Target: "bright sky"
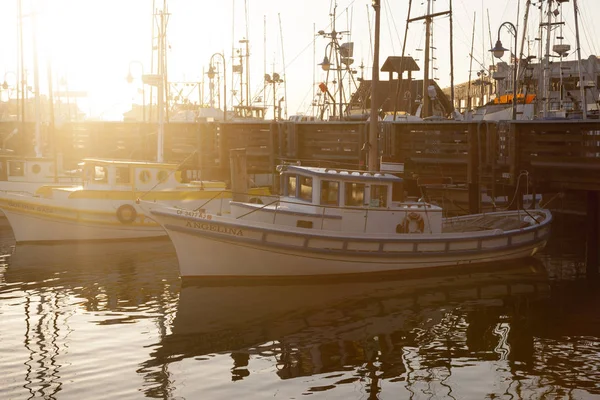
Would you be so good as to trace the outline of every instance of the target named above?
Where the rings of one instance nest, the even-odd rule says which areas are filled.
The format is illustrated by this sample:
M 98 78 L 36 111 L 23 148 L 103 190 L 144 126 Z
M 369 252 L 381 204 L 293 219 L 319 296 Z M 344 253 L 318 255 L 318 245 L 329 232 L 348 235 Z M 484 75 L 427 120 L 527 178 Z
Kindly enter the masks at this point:
M 242 46 L 237 42 L 247 35 L 250 40 L 251 93 L 256 96 L 261 91 L 266 59 L 267 73 L 278 72 L 287 82 L 287 107 L 289 115 L 308 112 L 312 100 L 314 71 L 317 83 L 324 78 L 317 64 L 322 61 L 327 40 L 318 36 L 313 46 L 315 30 L 330 31 L 331 0 L 227 0 L 212 2 L 201 0 L 167 0 L 170 18 L 167 29 L 169 81 L 201 81 L 213 53 L 224 52 L 228 63 L 228 87 L 230 91 L 232 35 L 236 48 Z M 50 59 L 55 85 L 64 76 L 70 91 L 86 91 L 89 97 L 79 101 L 80 107 L 91 117 L 120 120 L 132 102 L 142 103 L 139 93 L 141 69 L 137 62 L 131 65 L 136 81 L 129 85 L 125 79 L 131 61 L 143 62 L 145 74 L 150 72 L 153 0 L 22 0 L 25 17 L 24 32 L 25 63 L 31 85 L 33 81 L 32 9 L 36 10 L 38 61 L 42 94 L 48 92 L 47 73 Z M 488 51 L 495 42 L 499 25 L 506 21 L 522 25 L 525 0 L 453 0 L 455 83 L 468 81 L 473 18 L 476 13 L 473 71 L 480 70 L 479 62 L 486 66 L 492 63 Z M 371 78 L 373 13 L 370 0 L 337 0 L 337 30 L 351 30 L 351 37 L 344 37 L 343 41 L 354 41 L 355 67 L 365 63 L 365 77 Z M 14 85 L 17 64 L 17 0 L 0 0 L 0 78 Z M 389 55 L 401 55 L 409 0 L 381 0 L 381 65 Z M 449 17 L 439 17 L 434 20 L 435 77 L 442 88 L 450 85 L 449 30 Z M 580 24 L 582 56 L 599 55 L 598 27 L 594 20 L 600 13 L 600 0 L 577 0 L 581 11 Z M 406 54 L 418 59 L 422 68 L 424 41 L 424 26 L 422 22 L 414 22 L 409 25 Z M 562 5 L 562 15 L 566 23 L 563 36 L 575 48 L 572 0 Z M 537 44 L 534 40 L 540 15 L 537 7 L 531 7 L 530 26 L 531 54 L 537 55 Z M 411 17 L 425 15 L 427 0 L 414 0 Z M 448 10 L 450 0 L 434 0 L 432 13 Z M 504 28 L 500 36 L 504 46 L 511 49 L 514 38 Z M 162 8 L 163 0 L 155 0 L 157 8 Z M 199 100 L 195 91 L 189 98 L 193 101 Z M 422 79 L 422 72 L 416 72 L 413 77 Z M 208 83 L 204 100 L 208 101 Z M 381 79 L 387 79 L 387 74 L 381 74 Z M 519 25 L 519 44 L 522 29 Z M 574 59 L 575 52 L 567 58 Z

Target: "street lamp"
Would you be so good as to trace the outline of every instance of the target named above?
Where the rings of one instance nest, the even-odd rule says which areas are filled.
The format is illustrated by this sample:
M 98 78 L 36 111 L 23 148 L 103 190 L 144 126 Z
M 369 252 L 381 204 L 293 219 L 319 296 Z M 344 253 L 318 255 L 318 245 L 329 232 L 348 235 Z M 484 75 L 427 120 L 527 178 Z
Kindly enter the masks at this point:
M 126 81 L 130 84 L 132 83 L 134 79 L 132 74 L 131 72 L 131 68 L 132 64 L 136 64 L 140 65 L 142 74 L 142 77 L 144 76 L 144 68 L 143 64 L 139 61 L 134 60 L 129 63 L 128 70 L 128 74 L 126 78 Z M 146 122 L 145 115 L 146 115 L 145 110 L 145 85 L 142 78 L 142 96 L 143 97 L 142 106 L 143 122 Z
M 209 71 L 207 72 L 207 76 L 212 80 L 215 76 L 216 72 L 214 68 L 214 60 L 213 60 L 215 56 L 221 56 L 223 63 L 223 89 L 224 93 L 223 116 L 223 121 L 225 122 L 227 118 L 227 100 L 226 77 L 226 63 L 225 56 L 221 53 L 214 53 L 210 59 Z
M 5 91 L 9 89 L 9 85 L 6 79 L 6 78 L 8 74 L 12 74 L 15 75 L 15 80 L 17 80 L 16 75 L 15 73 L 11 71 L 6 71 L 8 72 L 5 72 L 2 85 L 0 85 L 0 102 L 2 99 L 2 90 L 6 90 Z
M 503 27 L 507 27 L 509 31 L 514 37 L 514 48 L 515 54 L 517 51 L 517 28 L 512 23 L 508 22 L 503 22 L 500 26 L 498 30 L 498 39 L 494 47 L 490 50 L 496 58 L 501 58 L 504 56 L 504 52 L 509 50 L 504 48 L 500 40 L 500 32 Z M 512 119 L 516 121 L 517 109 L 517 59 L 515 55 L 513 70 L 513 87 L 512 110 Z

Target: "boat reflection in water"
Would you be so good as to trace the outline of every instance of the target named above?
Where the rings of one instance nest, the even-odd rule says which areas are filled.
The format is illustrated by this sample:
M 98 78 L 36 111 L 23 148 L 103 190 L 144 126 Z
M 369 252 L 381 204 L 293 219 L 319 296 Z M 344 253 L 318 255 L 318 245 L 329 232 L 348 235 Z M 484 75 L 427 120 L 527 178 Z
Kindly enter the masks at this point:
M 398 274 L 371 281 L 360 280 L 331 281 L 283 281 L 268 283 L 253 281 L 219 284 L 184 282 L 171 332 L 158 344 L 142 371 L 151 374 L 168 364 L 186 363 L 176 368 L 186 371 L 191 380 L 201 379 L 218 354 L 231 354 L 231 381 L 251 379 L 251 370 L 260 375 L 263 362 L 270 359 L 277 377 L 283 380 L 326 373 L 297 389 L 302 393 L 330 390 L 347 383 L 362 382 L 362 389 L 374 396 L 383 380 L 401 385 L 409 392 L 437 386 L 438 393 L 453 391 L 445 382 L 455 368 L 492 360 L 529 361 L 533 350 L 531 334 L 523 334 L 522 322 L 532 300 L 547 299 L 550 287 L 543 266 L 533 258 L 524 262 L 506 264 L 487 270 L 448 270 Z M 172 385 L 181 388 L 189 384 L 175 375 L 170 377 Z

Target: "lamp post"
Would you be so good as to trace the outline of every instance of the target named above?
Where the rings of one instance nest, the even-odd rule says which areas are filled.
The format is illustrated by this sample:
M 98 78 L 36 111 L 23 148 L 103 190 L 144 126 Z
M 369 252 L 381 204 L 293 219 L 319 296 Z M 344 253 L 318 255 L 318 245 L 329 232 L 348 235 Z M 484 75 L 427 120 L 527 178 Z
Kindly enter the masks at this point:
M 517 28 L 512 23 L 508 22 L 503 22 L 500 26 L 498 30 L 498 39 L 494 47 L 490 50 L 496 58 L 503 58 L 504 52 L 509 50 L 503 47 L 500 38 L 500 32 L 503 27 L 507 27 L 509 31 L 514 37 L 514 51 L 517 52 Z M 512 110 L 512 119 L 516 121 L 517 111 L 517 59 L 515 55 L 513 66 L 513 87 Z
M 223 116 L 223 121 L 226 121 L 227 117 L 227 100 L 226 77 L 226 63 L 225 56 L 221 53 L 214 53 L 210 59 L 210 63 L 209 70 L 207 73 L 207 75 L 211 81 L 215 76 L 215 70 L 213 65 L 215 56 L 221 56 L 223 63 L 223 89 L 224 93 Z
M 135 60 L 129 63 L 128 70 L 128 74 L 126 78 L 126 81 L 130 84 L 132 83 L 134 79 L 132 74 L 131 72 L 131 68 L 132 64 L 136 64 L 140 65 L 141 69 L 142 77 L 144 76 L 144 67 L 142 62 Z M 142 116 L 143 122 L 147 122 L 146 121 L 145 115 L 146 117 L 145 108 L 145 85 L 142 78 L 142 95 L 143 99 L 142 104 Z
M 335 51 L 339 53 L 340 47 L 335 36 L 335 32 L 332 33 L 332 40 L 326 45 L 324 58 L 322 62 L 317 65 L 321 66 L 322 70 L 327 72 L 332 71 L 338 72 L 338 81 L 340 86 L 338 87 L 339 95 L 339 117 L 340 121 L 342 120 L 343 110 L 343 99 L 342 80 L 341 73 L 342 69 L 339 64 L 336 68 L 332 68 L 332 64 L 328 56 L 328 48 L 331 48 L 333 46 Z M 334 102 L 334 117 L 335 115 L 335 99 L 332 94 L 331 97 Z
M 265 74 L 265 81 L 268 83 L 273 85 L 273 108 L 274 116 L 273 118 L 276 122 L 277 118 L 277 111 L 278 105 L 277 107 L 276 92 L 276 85 L 279 83 L 283 83 L 283 80 L 281 79 L 279 74 L 274 72 L 272 78 L 269 74 Z M 283 100 L 280 100 L 280 104 L 281 102 Z

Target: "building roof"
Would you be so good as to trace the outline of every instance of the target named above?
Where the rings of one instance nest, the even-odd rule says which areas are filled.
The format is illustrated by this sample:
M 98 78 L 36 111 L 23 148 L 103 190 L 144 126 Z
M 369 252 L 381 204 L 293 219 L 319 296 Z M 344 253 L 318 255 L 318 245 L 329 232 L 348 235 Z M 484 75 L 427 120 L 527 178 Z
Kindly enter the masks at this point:
M 400 73 L 406 71 L 419 71 L 420 69 L 412 57 L 408 57 L 390 56 L 386 60 L 381 68 L 381 72 L 393 72 Z

